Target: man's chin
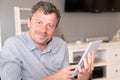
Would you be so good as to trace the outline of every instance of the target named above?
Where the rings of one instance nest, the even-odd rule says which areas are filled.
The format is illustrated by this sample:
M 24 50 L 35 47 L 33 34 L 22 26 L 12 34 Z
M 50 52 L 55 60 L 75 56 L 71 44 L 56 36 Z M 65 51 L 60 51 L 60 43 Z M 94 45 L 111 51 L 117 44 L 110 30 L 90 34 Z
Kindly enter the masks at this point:
M 48 42 L 44 41 L 38 41 L 38 44 L 43 45 L 47 45 Z

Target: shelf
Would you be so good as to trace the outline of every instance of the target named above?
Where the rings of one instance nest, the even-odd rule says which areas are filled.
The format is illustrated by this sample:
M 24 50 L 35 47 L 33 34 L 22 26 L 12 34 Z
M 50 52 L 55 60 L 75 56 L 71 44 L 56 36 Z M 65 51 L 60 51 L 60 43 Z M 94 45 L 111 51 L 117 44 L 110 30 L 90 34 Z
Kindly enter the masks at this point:
M 21 20 L 21 24 L 26 24 L 27 22 L 27 20 Z M 21 27 L 22 27 L 22 26 L 21 25 Z
M 92 80 L 110 80 L 110 79 L 107 79 L 107 78 L 96 78 L 96 79 L 92 79 Z M 76 80 L 78 80 L 77 78 Z M 111 80 L 113 80 L 111 79 Z M 116 79 L 117 80 L 117 79 Z M 119 80 L 119 79 L 118 80 Z
M 2 44 L 2 40 L 1 29 L 1 23 L 0 26 L 0 50 L 1 52 Z
M 99 61 L 101 62 L 96 62 L 94 66 L 96 67 L 101 66 L 106 66 L 106 61 Z
M 15 21 L 15 34 L 17 35 L 22 33 L 26 31 L 23 31 L 24 27 L 24 25 L 22 30 L 22 24 L 27 24 L 27 19 L 22 19 L 22 17 L 21 16 L 25 14 L 21 12 L 25 12 L 23 11 L 27 12 L 26 11 L 28 12 L 32 9 L 30 8 L 21 8 L 16 6 L 14 7 Z
M 91 80 L 110 80 L 104 77 L 102 78 L 96 78 Z
M 32 9 L 30 8 L 20 8 L 20 10 L 28 10 L 28 11 Z

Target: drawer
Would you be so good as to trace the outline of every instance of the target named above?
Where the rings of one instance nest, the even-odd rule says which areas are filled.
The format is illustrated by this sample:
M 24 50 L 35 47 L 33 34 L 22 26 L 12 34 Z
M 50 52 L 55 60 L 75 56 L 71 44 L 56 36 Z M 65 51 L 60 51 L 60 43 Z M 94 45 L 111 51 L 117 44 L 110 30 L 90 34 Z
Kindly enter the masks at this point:
M 108 66 L 107 69 L 107 77 L 109 78 L 113 78 L 120 77 L 120 66 Z
M 120 65 L 120 63 L 119 64 L 117 63 L 120 62 L 120 55 L 120 49 L 111 49 L 107 51 L 107 56 L 106 56 L 108 64 L 112 65 L 116 65 Z

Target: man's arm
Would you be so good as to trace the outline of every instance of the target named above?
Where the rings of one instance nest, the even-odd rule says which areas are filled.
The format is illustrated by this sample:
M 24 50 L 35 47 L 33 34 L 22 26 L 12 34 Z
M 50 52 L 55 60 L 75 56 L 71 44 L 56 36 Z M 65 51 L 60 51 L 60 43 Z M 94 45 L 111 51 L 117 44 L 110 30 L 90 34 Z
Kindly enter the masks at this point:
M 84 60 L 84 65 L 85 67 L 81 69 L 79 65 L 77 65 L 78 70 L 79 72 L 78 76 L 78 80 L 88 80 L 91 74 L 94 69 L 94 59 L 95 53 L 93 52 L 95 51 L 91 52 L 92 53 L 87 55 L 89 56 L 85 59 Z
M 49 76 L 42 79 L 43 80 L 72 80 L 73 69 L 77 68 L 76 67 L 76 65 L 70 65 L 72 66 L 65 67 L 57 72 Z
M 12 64 L 11 62 L 9 63 L 10 62 L 3 64 L 1 67 L 1 80 L 21 80 L 22 76 L 21 73 L 21 69 L 17 64 L 13 62 Z
M 0 61 L 1 65 L 1 72 L 0 70 L 1 74 L 1 80 L 21 80 L 22 75 L 21 72 L 21 66 L 20 68 L 21 64 L 21 63 L 16 57 L 13 53 L 15 53 L 15 50 L 14 50 L 16 46 L 14 46 L 11 40 L 7 40 L 4 44 L 3 48 L 2 48 L 1 52 L 0 56 L 1 54 L 1 63 Z

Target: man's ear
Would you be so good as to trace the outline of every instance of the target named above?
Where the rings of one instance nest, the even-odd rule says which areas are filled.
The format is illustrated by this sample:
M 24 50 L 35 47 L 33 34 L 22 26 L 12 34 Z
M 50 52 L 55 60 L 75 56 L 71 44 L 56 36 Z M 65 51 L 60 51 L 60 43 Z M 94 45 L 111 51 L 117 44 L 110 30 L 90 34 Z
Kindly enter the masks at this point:
M 31 23 L 30 16 L 27 21 L 28 28 L 30 28 L 30 21 Z

